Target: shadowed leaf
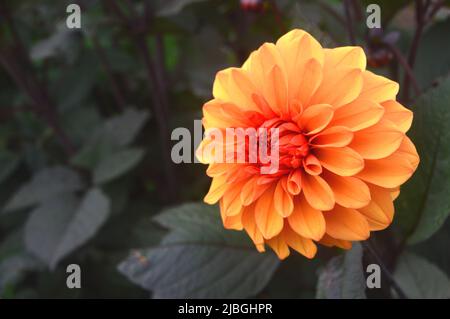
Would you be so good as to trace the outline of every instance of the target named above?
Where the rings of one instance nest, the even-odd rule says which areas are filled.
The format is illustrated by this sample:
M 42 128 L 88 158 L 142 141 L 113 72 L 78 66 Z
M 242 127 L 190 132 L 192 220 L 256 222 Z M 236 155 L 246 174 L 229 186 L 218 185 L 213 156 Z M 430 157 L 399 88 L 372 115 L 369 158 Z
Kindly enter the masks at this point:
M 155 298 L 240 298 L 254 296 L 266 285 L 279 263 L 276 257 L 272 253 L 259 254 L 244 233 L 226 230 L 222 226 L 217 208 L 195 203 L 180 206 L 167 210 L 155 218 L 158 222 L 169 229 L 168 235 L 164 237 L 160 244 L 152 248 L 136 251 L 119 265 L 119 270 L 132 281 L 144 288 L 152 291 Z

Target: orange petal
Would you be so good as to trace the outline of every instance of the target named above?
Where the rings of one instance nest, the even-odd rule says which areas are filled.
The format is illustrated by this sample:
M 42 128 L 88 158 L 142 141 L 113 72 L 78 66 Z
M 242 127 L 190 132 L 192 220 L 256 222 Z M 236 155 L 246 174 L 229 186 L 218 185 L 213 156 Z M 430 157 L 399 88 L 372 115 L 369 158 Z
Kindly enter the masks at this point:
M 296 169 L 292 171 L 291 172 L 288 177 L 287 184 L 287 190 L 293 195 L 298 195 L 301 191 L 301 171 L 300 169 Z
M 230 172 L 230 171 L 235 169 L 236 165 L 237 164 L 231 163 L 211 163 L 208 167 L 206 172 L 208 176 L 213 177 L 219 176 Z
M 220 200 L 219 205 L 220 203 L 220 211 L 223 224 L 226 229 L 241 230 L 243 229 L 242 220 L 241 222 L 242 214 L 242 210 L 237 214 L 233 216 L 226 216 L 225 214 L 225 210 L 223 206 L 223 200 Z
M 332 237 L 338 239 L 354 241 L 364 240 L 368 238 L 370 235 L 369 225 L 365 217 L 357 211 L 353 209 L 347 208 L 340 206 L 335 206 L 335 208 L 331 211 L 323 213 L 325 218 L 326 224 L 326 233 Z
M 240 193 L 242 188 L 247 181 L 243 181 L 235 184 L 228 184 L 231 186 L 227 188 L 227 189 L 223 196 L 222 201 L 225 215 L 228 216 L 234 216 L 242 212 L 242 203 L 240 197 Z
M 353 131 L 360 130 L 366 128 L 375 124 L 381 119 L 385 111 L 383 107 L 376 103 L 368 100 L 363 100 L 359 98 L 358 99 L 335 110 L 332 124 L 336 126 L 344 126 Z
M 271 184 L 270 183 L 258 184 L 259 176 L 255 176 L 255 177 L 249 179 L 245 184 L 242 189 L 240 194 L 240 198 L 242 203 L 242 205 L 247 206 L 254 202 L 254 201 L 258 199 Z
M 241 109 L 246 111 L 249 110 L 258 110 L 252 99 L 252 94 L 259 92 L 250 79 L 246 71 L 238 68 L 228 68 L 217 72 L 213 87 L 213 96 L 220 101 L 232 103 Z
M 405 136 L 399 148 L 396 153 L 397 153 L 402 156 L 409 161 L 414 170 L 416 169 L 420 161 L 419 156 L 416 149 L 414 145 L 408 136 Z
M 310 259 L 316 255 L 317 251 L 317 247 L 311 239 L 304 238 L 295 232 L 288 226 L 283 229 L 284 239 L 289 246 L 306 257 Z
M 298 121 L 299 128 L 306 130 L 304 131 L 309 135 L 318 133 L 322 130 L 329 124 L 333 117 L 333 113 L 334 113 L 333 109 L 330 105 L 326 104 L 317 104 L 309 107 L 302 113 Z
M 404 133 L 408 131 L 411 126 L 413 118 L 413 112 L 406 108 L 396 101 L 392 100 L 381 103 L 385 110 L 385 116 L 383 117 L 394 123 L 398 129 Z
M 336 239 L 326 234 L 325 234 L 319 242 L 321 244 L 328 247 L 332 247 L 336 246 L 340 248 L 348 250 L 351 249 L 352 245 L 351 241 L 347 241 L 338 239 Z
M 409 179 L 414 172 L 415 168 L 408 158 L 397 151 L 385 158 L 377 160 L 365 160 L 365 165 L 363 170 L 355 176 L 367 182 L 383 187 L 390 188 L 398 187 L 399 186 Z
M 309 205 L 303 196 L 296 196 L 294 203 L 294 209 L 292 213 L 288 218 L 289 224 L 293 230 L 303 237 L 312 239 L 317 241 L 321 239 L 325 232 L 325 220 L 321 211 L 315 209 Z
M 350 146 L 354 150 L 360 154 L 365 159 L 377 159 L 384 158 L 388 156 L 398 149 L 404 137 L 404 133 L 398 130 L 396 126 L 388 120 L 382 119 L 381 121 L 374 125 L 365 129 L 355 132 L 354 138 Z
M 220 200 L 225 192 L 228 186 L 226 182 L 226 175 L 221 175 L 213 178 L 212 181 L 208 194 L 204 197 L 204 202 L 211 205 L 214 204 Z
M 365 216 L 368 221 L 371 230 L 380 230 L 384 229 L 391 224 L 393 219 L 394 211 L 393 199 L 389 190 L 372 185 L 369 185 L 372 199 L 369 205 L 363 208 L 359 208 L 359 212 Z
M 251 81 L 249 73 L 242 69 L 236 68 L 231 68 L 231 79 L 234 85 L 232 89 L 236 90 L 232 92 L 233 101 L 239 101 L 238 104 L 242 109 L 249 110 L 256 110 L 257 108 L 253 101 L 252 96 L 253 94 L 258 92 L 257 89 Z M 238 95 L 238 99 L 236 100 L 236 95 Z M 240 103 L 246 103 L 244 105 Z
M 321 83 L 323 78 L 322 65 L 318 60 L 313 58 L 308 61 L 305 66 L 303 72 L 299 75 L 299 79 L 301 79 L 297 98 L 303 106 L 310 105 L 310 100 L 313 95 L 319 87 Z
M 283 74 L 281 69 L 279 65 L 274 65 L 270 71 L 267 78 L 268 83 L 265 89 L 265 94 L 271 96 L 273 100 L 272 109 L 277 109 L 277 114 L 280 114 L 282 118 L 286 119 L 289 118 L 290 114 L 288 107 L 288 90 L 284 74 Z
M 268 240 L 267 239 L 267 243 L 274 251 L 277 254 L 278 258 L 282 260 L 288 257 L 290 253 L 289 248 L 285 240 L 284 236 L 282 233 Z
M 333 193 L 331 189 L 324 179 L 319 176 L 310 175 L 306 173 L 303 173 L 302 178 L 302 187 L 303 193 L 308 203 L 314 208 L 321 211 L 325 210 L 329 210 L 333 208 L 335 201 Z
M 209 101 L 203 105 L 203 124 L 206 129 L 212 128 L 223 129 L 229 127 L 239 127 L 248 122 L 247 119 L 244 123 L 228 115 L 223 112 L 223 106 L 225 102 L 215 99 Z M 232 103 L 226 102 L 230 105 Z
M 326 103 L 331 105 L 336 108 L 354 101 L 359 95 L 363 86 L 363 82 L 362 71 L 359 69 L 355 69 L 344 67 L 343 67 L 332 70 L 334 71 L 325 74 L 321 84 L 311 99 L 309 103 L 312 104 Z
M 256 224 L 255 217 L 255 205 L 250 205 L 252 206 L 245 207 L 243 212 L 242 215 L 242 223 L 244 228 L 256 246 L 261 245 L 264 247 L 264 239 Z
M 215 78 L 213 85 L 213 96 L 217 99 L 221 100 L 222 101 L 231 101 L 233 100 L 230 95 L 231 93 L 232 95 L 232 89 L 229 88 L 230 81 L 231 75 L 231 68 L 230 68 L 219 71 L 216 75 Z
M 274 74 L 272 70 L 277 66 L 283 79 L 283 86 L 286 87 L 286 78 L 283 61 L 275 45 L 271 43 L 265 43 L 256 51 L 251 54 L 248 62 L 246 62 L 245 68 L 248 68 L 249 73 L 252 74 L 252 81 L 258 91 L 264 98 L 270 107 L 277 115 L 281 115 L 280 108 L 276 103 L 277 103 L 278 86 L 276 86 L 277 90 L 275 92 L 274 81 Z M 268 75 L 272 73 L 272 75 Z
M 275 186 L 272 186 L 266 190 L 256 202 L 255 212 L 255 218 L 258 228 L 266 239 L 272 238 L 280 233 L 283 227 L 283 217 L 279 215 L 276 211 L 274 204 L 274 196 Z
M 345 147 L 341 148 L 325 148 L 315 149 L 314 152 L 317 157 L 321 163 L 324 167 L 332 172 L 342 176 L 351 176 L 356 174 L 361 171 L 364 167 L 364 161 L 360 155 L 349 147 Z
M 366 67 L 366 57 L 364 51 L 361 47 L 353 46 L 347 46 L 345 47 L 341 47 L 330 49 L 326 48 L 324 49 L 325 55 L 325 69 L 332 70 L 338 67 L 348 67 L 357 68 L 364 71 Z
M 285 217 L 289 216 L 293 212 L 294 206 L 292 196 L 287 190 L 287 177 L 283 177 L 283 178 L 279 180 L 275 189 L 274 194 L 274 205 L 277 212 L 280 216 Z
M 381 103 L 390 100 L 394 100 L 399 90 L 399 85 L 395 82 L 388 79 L 382 76 L 375 75 L 375 74 L 369 71 L 365 71 L 363 74 L 363 85 L 359 99 L 369 100 L 377 103 Z
M 313 146 L 318 147 L 342 147 L 346 146 L 351 142 L 353 138 L 353 134 L 351 130 L 343 126 L 334 126 L 326 129 L 316 135 L 310 139 L 309 143 Z
M 305 158 L 303 158 L 303 165 L 305 172 L 306 172 L 311 175 L 320 175 L 322 172 L 322 167 L 319 160 L 312 154 L 310 154 Z
M 371 199 L 370 192 L 368 186 L 364 182 L 357 178 L 353 177 L 346 177 L 337 175 L 326 171 L 322 176 L 327 182 L 330 186 L 333 191 L 335 197 L 336 203 L 344 207 L 353 208 L 360 208 L 368 205 Z
M 310 35 L 305 31 L 296 29 L 290 32 L 281 37 L 277 42 L 276 45 L 284 62 L 286 70 L 288 81 L 289 101 L 298 98 L 302 86 L 306 84 L 318 85 L 317 81 L 313 83 L 306 81 L 302 76 L 310 65 L 308 64 L 313 58 L 320 67 L 323 65 L 324 53 L 320 44 Z
M 398 187 L 396 188 L 394 188 L 392 192 L 391 190 L 391 196 L 393 201 L 395 201 L 398 197 L 400 194 L 400 188 Z

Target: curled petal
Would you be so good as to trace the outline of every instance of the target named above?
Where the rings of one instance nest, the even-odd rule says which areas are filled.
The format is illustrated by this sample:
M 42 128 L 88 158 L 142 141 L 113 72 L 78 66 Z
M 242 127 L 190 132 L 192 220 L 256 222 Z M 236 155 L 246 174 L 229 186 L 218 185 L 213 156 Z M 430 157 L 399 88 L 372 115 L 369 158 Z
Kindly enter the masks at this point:
M 301 170 L 299 169 L 295 169 L 289 174 L 287 182 L 287 190 L 293 195 L 298 195 L 301 191 Z
M 306 172 L 311 175 L 320 175 L 322 172 L 322 167 L 319 160 L 314 156 L 314 155 L 310 154 L 305 158 L 303 160 L 303 165 L 305 172 Z

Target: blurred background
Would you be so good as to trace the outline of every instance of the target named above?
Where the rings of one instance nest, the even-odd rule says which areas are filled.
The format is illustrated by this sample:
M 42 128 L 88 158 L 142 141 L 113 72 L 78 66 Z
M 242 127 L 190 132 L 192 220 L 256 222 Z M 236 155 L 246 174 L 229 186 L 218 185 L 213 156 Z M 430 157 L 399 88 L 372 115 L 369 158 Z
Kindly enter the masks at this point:
M 3 0 L 0 4 L 0 298 L 136 298 L 161 297 L 356 298 L 382 298 L 401 297 L 420 298 L 450 298 L 450 223 L 447 219 L 450 205 L 450 1 L 430 0 L 344 0 L 191 0 L 91 1 Z M 243 233 L 223 230 L 217 208 L 200 204 L 211 183 L 202 164 L 174 164 L 171 160 L 171 130 L 183 126 L 193 131 L 194 119 L 201 119 L 201 106 L 210 98 L 215 73 L 222 68 L 241 65 L 250 53 L 265 42 L 272 42 L 294 27 L 309 31 L 325 47 L 360 45 L 366 51 L 369 69 L 400 83 L 399 101 L 415 111 L 415 122 L 410 134 L 421 156 L 421 166 L 396 202 L 396 221 L 389 229 L 371 237 L 370 244 L 356 245 L 349 253 L 322 247 L 314 261 L 295 254 L 280 263 L 272 253 L 259 254 Z M 365 289 L 366 265 L 370 263 L 382 264 L 381 289 Z M 75 2 L 81 7 L 81 29 L 68 29 L 66 6 Z M 69 289 L 66 284 L 69 264 L 78 264 L 81 270 L 81 289 Z M 372 11 L 366 12 L 369 4 L 379 4 L 382 28 L 368 29 L 366 22 Z

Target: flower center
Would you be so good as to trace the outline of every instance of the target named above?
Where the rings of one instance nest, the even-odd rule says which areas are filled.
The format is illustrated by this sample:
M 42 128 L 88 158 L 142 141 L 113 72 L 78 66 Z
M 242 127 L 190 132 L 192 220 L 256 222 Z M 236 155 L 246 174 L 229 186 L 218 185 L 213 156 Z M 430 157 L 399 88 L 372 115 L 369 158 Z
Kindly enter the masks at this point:
M 295 122 L 287 122 L 280 119 L 273 119 L 265 122 L 260 126 L 266 128 L 269 133 L 268 144 L 271 140 L 270 129 L 277 128 L 279 137 L 279 157 L 280 171 L 289 171 L 303 166 L 304 160 L 310 153 L 310 149 L 308 139 Z

